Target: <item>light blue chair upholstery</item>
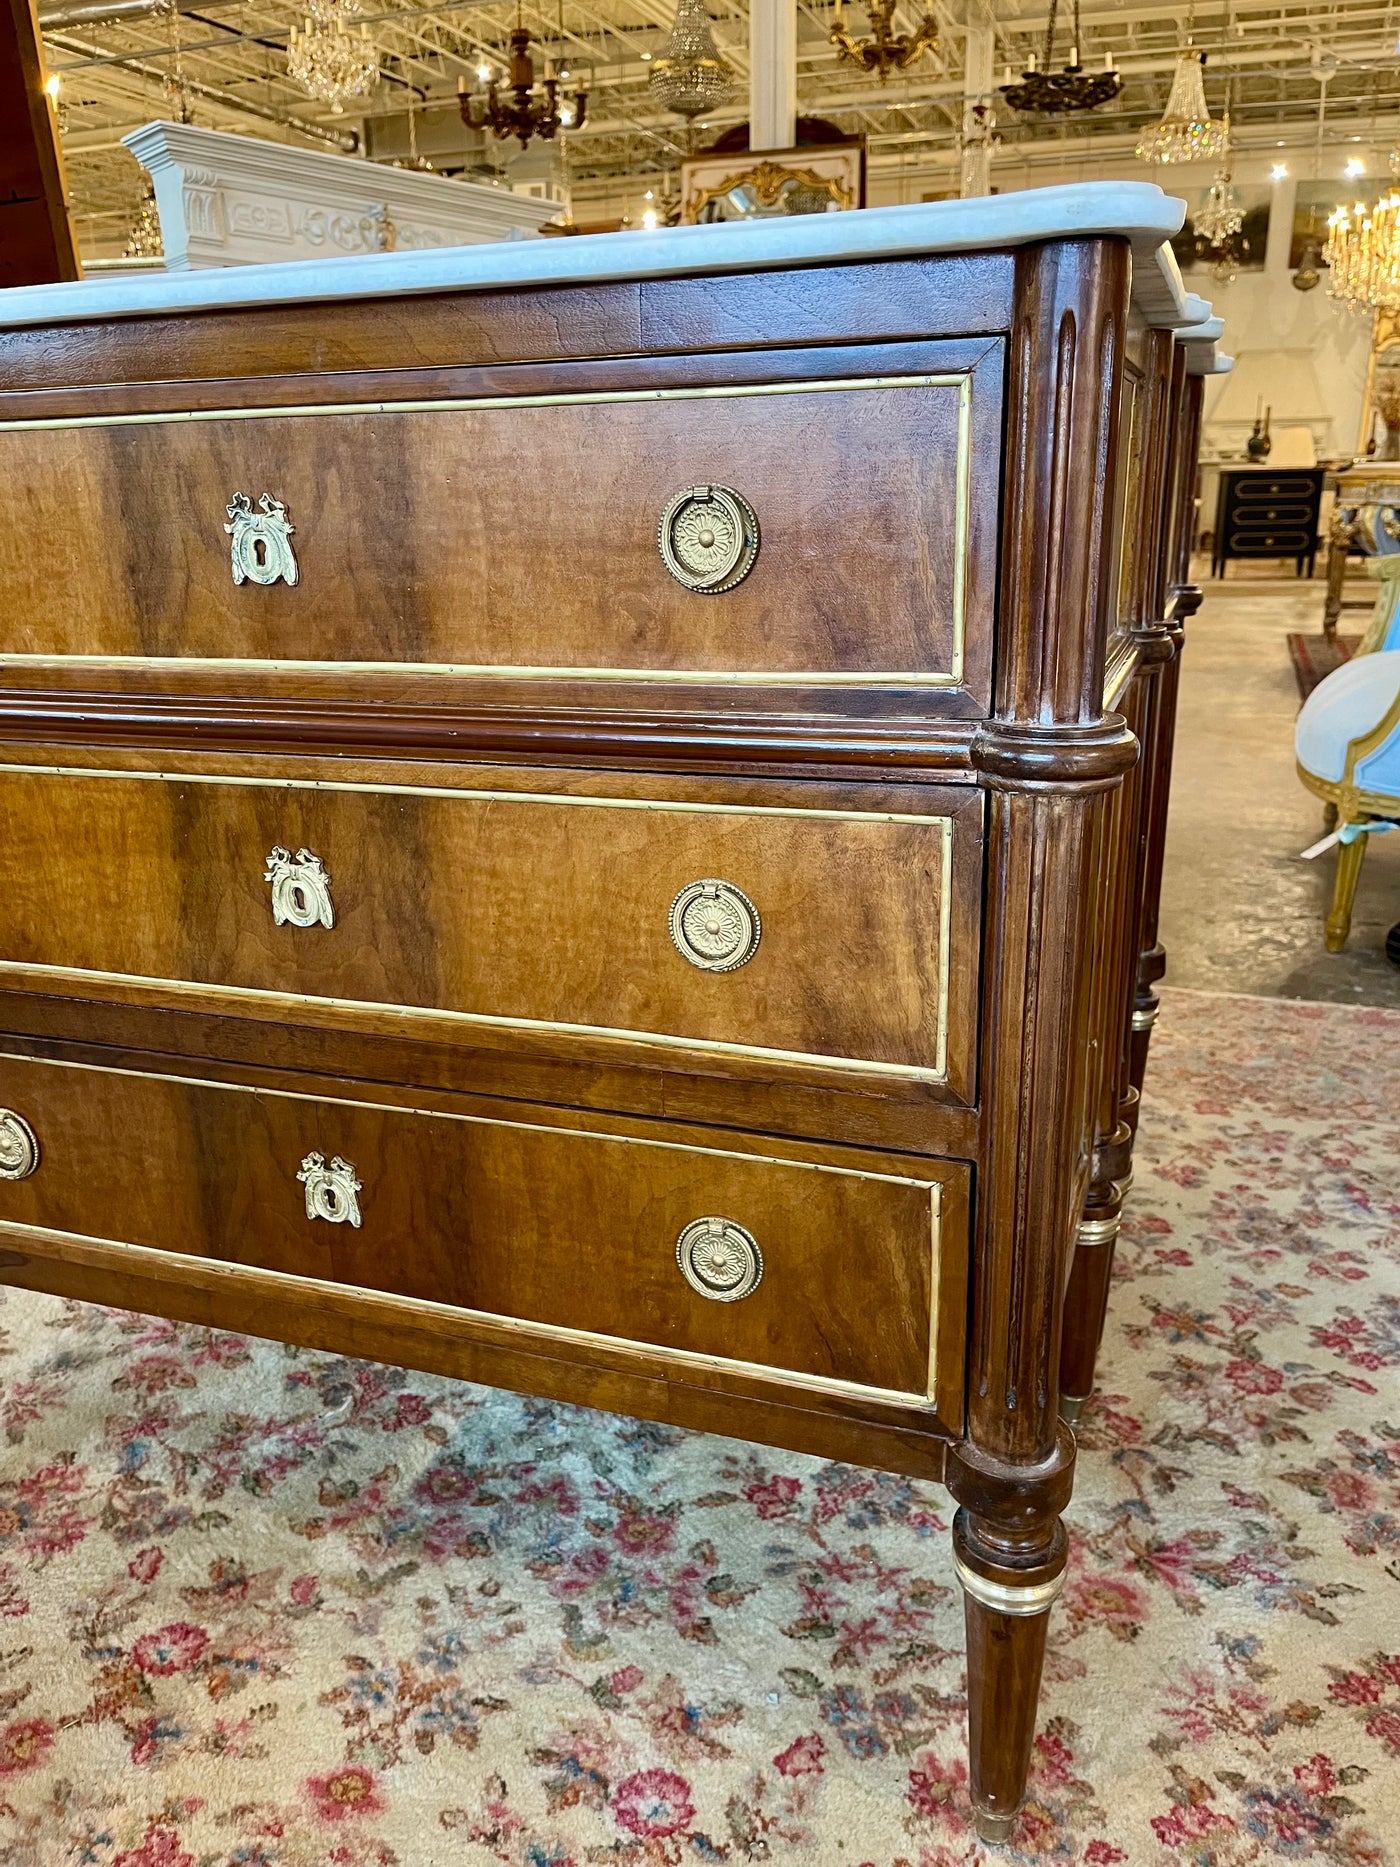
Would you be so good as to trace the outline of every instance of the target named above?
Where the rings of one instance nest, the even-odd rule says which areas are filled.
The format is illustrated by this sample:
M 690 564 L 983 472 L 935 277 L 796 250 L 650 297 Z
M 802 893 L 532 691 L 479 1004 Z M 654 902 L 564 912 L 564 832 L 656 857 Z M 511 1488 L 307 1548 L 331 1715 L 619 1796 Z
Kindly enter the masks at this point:
M 1295 749 L 1300 779 L 1309 789 L 1335 807 L 1341 835 L 1333 900 L 1326 924 L 1326 949 L 1337 952 L 1345 944 L 1368 835 L 1367 825 L 1400 818 L 1400 643 L 1352 658 L 1321 681 L 1303 705 L 1295 730 Z M 1393 617 L 1385 636 L 1400 632 L 1400 623 Z

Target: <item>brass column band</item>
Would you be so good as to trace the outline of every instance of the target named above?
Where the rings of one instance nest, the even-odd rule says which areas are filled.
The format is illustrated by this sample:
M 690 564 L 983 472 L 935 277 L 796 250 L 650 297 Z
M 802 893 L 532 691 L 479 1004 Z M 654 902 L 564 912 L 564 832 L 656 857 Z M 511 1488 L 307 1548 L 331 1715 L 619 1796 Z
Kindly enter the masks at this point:
M 1081 1221 L 1077 1229 L 1077 1244 L 1085 1246 L 1097 1246 L 1110 1243 L 1116 1238 L 1121 1226 L 1121 1214 L 1106 1218 Z
M 995 1612 L 1015 1616 L 1030 1616 L 1047 1612 L 1062 1591 L 1067 1571 L 1063 1568 L 1050 1580 L 1032 1584 L 1010 1586 L 988 1579 L 969 1567 L 955 1555 L 955 1568 L 958 1582 L 965 1592 L 975 1601 Z

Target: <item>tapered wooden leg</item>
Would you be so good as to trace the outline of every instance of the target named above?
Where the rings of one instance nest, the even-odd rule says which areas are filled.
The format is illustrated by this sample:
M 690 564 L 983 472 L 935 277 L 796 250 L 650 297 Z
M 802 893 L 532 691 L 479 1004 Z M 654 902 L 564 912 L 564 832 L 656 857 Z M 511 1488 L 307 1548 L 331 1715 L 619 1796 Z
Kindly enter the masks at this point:
M 1349 550 L 1355 535 L 1353 510 L 1339 506 L 1334 509 L 1328 544 L 1326 593 L 1323 620 L 1323 635 L 1328 639 L 1334 638 L 1342 605 Z
M 1367 839 L 1363 834 L 1350 843 L 1339 844 L 1332 904 L 1326 921 L 1325 934 L 1326 951 L 1335 952 L 1343 949 L 1349 934 L 1355 897 Z
M 977 1833 L 985 1843 L 1008 1842 L 1024 1799 L 1035 1729 L 1050 1609 L 1063 1584 L 1067 1548 L 1062 1527 L 1056 1521 L 1047 1542 L 1010 1545 L 993 1528 L 960 1509 L 953 1525 L 957 1573 L 964 1595 L 968 1676 L 969 1751 L 972 1805 Z
M 1115 1245 L 1121 1222 L 1121 1194 L 1116 1194 L 1104 1206 L 1089 1208 L 1079 1226 L 1065 1305 L 1061 1355 L 1059 1416 L 1073 1426 L 1094 1388 L 1095 1366 L 1105 1324 Z

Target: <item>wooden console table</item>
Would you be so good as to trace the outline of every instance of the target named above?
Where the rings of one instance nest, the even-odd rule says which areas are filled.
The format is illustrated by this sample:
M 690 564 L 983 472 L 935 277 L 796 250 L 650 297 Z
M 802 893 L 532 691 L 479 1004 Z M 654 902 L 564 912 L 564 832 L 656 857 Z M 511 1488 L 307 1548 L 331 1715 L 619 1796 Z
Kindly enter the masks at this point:
M 1163 253 L 1182 211 L 1151 185 L 1092 185 L 867 213 L 34 288 L 0 296 L 0 466 L 12 519 L 0 541 L 7 686 L 0 694 L 0 1277 L 14 1284 L 401 1363 L 941 1480 L 957 1501 L 953 1562 L 966 1597 L 972 1797 L 981 1834 L 1005 1839 L 1024 1795 L 1048 1613 L 1063 1581 L 1077 1405 L 1089 1393 L 1162 958 L 1154 925 L 1185 579 L 1200 380 L 1217 335 Z

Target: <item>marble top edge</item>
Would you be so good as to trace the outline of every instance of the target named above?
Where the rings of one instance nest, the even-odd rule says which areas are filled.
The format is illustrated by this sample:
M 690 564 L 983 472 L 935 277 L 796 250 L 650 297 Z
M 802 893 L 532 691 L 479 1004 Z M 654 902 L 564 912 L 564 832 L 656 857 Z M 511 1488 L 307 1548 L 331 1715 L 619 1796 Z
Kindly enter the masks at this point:
M 1099 182 L 1049 187 L 989 197 L 878 208 L 852 212 L 540 240 L 490 242 L 465 246 L 174 272 L 146 272 L 0 291 L 0 328 L 252 306 L 272 302 L 321 302 L 375 296 L 625 281 L 756 271 L 778 265 L 822 264 L 967 253 L 1098 234 L 1123 234 L 1134 247 L 1134 299 L 1147 322 L 1171 329 L 1194 321 L 1169 242 L 1184 221 L 1185 205 L 1150 182 Z

